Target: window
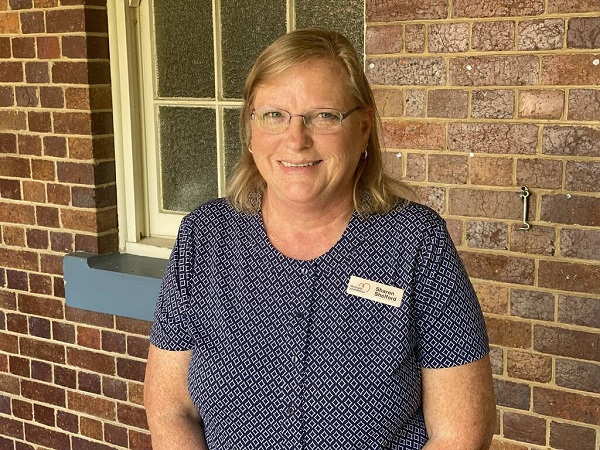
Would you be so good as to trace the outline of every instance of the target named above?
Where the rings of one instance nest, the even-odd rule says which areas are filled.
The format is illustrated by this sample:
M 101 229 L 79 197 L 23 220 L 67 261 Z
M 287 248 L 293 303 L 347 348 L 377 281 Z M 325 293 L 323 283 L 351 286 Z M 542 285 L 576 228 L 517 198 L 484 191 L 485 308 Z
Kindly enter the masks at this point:
M 108 5 L 118 182 L 120 240 L 124 252 L 167 257 L 182 216 L 202 202 L 224 195 L 226 180 L 241 150 L 238 132 L 238 118 L 244 80 L 251 65 L 260 52 L 278 36 L 294 28 L 320 26 L 342 31 L 362 53 L 364 26 L 364 3 L 354 0 L 180 0 L 128 0 L 109 0 Z

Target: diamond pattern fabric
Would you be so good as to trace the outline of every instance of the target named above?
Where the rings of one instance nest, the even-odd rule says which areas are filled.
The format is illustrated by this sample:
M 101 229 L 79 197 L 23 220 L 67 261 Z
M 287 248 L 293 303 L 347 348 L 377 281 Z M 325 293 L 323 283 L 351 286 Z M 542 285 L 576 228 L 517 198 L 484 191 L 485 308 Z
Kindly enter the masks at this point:
M 233 449 L 338 449 L 393 450 L 422 448 L 427 439 L 421 400 L 421 369 L 450 367 L 468 363 L 484 357 L 490 351 L 479 304 L 442 219 L 428 207 L 413 203 L 401 204 L 388 214 L 363 217 L 354 214 L 341 239 L 325 254 L 308 262 L 285 257 L 270 244 L 260 216 L 236 212 L 223 198 L 204 204 L 184 218 L 159 294 L 150 341 L 159 348 L 175 351 L 193 350 L 188 381 L 191 396 L 203 418 L 207 443 L 210 450 Z M 405 290 L 399 307 L 388 305 L 346 293 L 351 275 Z

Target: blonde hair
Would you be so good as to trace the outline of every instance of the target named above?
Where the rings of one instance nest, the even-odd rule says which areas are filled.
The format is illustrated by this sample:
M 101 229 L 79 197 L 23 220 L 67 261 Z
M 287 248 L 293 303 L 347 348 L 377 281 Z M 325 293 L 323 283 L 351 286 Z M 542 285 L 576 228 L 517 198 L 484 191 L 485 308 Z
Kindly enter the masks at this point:
M 318 28 L 308 28 L 293 31 L 280 37 L 262 52 L 251 69 L 246 80 L 243 97 L 244 102 L 240 116 L 240 134 L 242 145 L 242 155 L 234 169 L 228 187 L 227 196 L 230 202 L 236 209 L 253 214 L 258 212 L 266 184 L 259 172 L 248 147 L 251 139 L 250 115 L 257 88 L 278 74 L 312 59 L 325 59 L 337 61 L 343 66 L 347 74 L 347 87 L 359 106 L 363 107 L 371 111 L 374 120 L 366 149 L 368 153 L 366 158 L 360 160 L 355 173 L 353 197 L 354 207 L 359 214 L 364 215 L 389 212 L 408 191 L 401 182 L 390 177 L 383 171 L 383 156 L 378 135 L 380 120 L 376 107 L 373 94 L 363 69 L 362 64 L 352 44 L 342 34 Z

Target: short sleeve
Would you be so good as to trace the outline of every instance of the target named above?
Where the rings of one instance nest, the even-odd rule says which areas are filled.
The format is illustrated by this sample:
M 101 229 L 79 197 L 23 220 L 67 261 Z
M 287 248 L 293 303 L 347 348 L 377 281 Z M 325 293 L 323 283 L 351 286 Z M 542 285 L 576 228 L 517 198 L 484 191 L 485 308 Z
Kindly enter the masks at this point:
M 150 342 L 157 347 L 165 350 L 178 351 L 188 350 L 192 348 L 194 343 L 190 333 L 187 319 L 188 315 L 189 301 L 188 295 L 192 261 L 194 256 L 193 247 L 193 236 L 184 219 L 178 233 L 177 239 L 169 260 L 161 285 L 155 309 L 154 318 L 150 334 Z
M 438 219 L 428 230 L 420 250 L 415 288 L 417 325 L 419 336 L 419 360 L 422 367 L 433 368 L 442 368 L 462 365 L 480 359 L 489 353 L 489 344 L 481 309 L 472 285 L 468 277 L 442 219 Z

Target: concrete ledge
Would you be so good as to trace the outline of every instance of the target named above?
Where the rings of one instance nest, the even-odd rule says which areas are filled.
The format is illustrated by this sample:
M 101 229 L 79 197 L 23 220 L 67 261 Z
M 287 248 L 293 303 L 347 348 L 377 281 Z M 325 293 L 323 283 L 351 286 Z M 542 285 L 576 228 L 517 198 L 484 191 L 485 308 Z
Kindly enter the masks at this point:
M 86 310 L 150 321 L 153 317 L 154 308 L 163 275 L 168 261 L 163 259 L 124 254 L 99 255 L 90 253 L 76 252 L 65 256 L 63 261 L 66 305 Z

